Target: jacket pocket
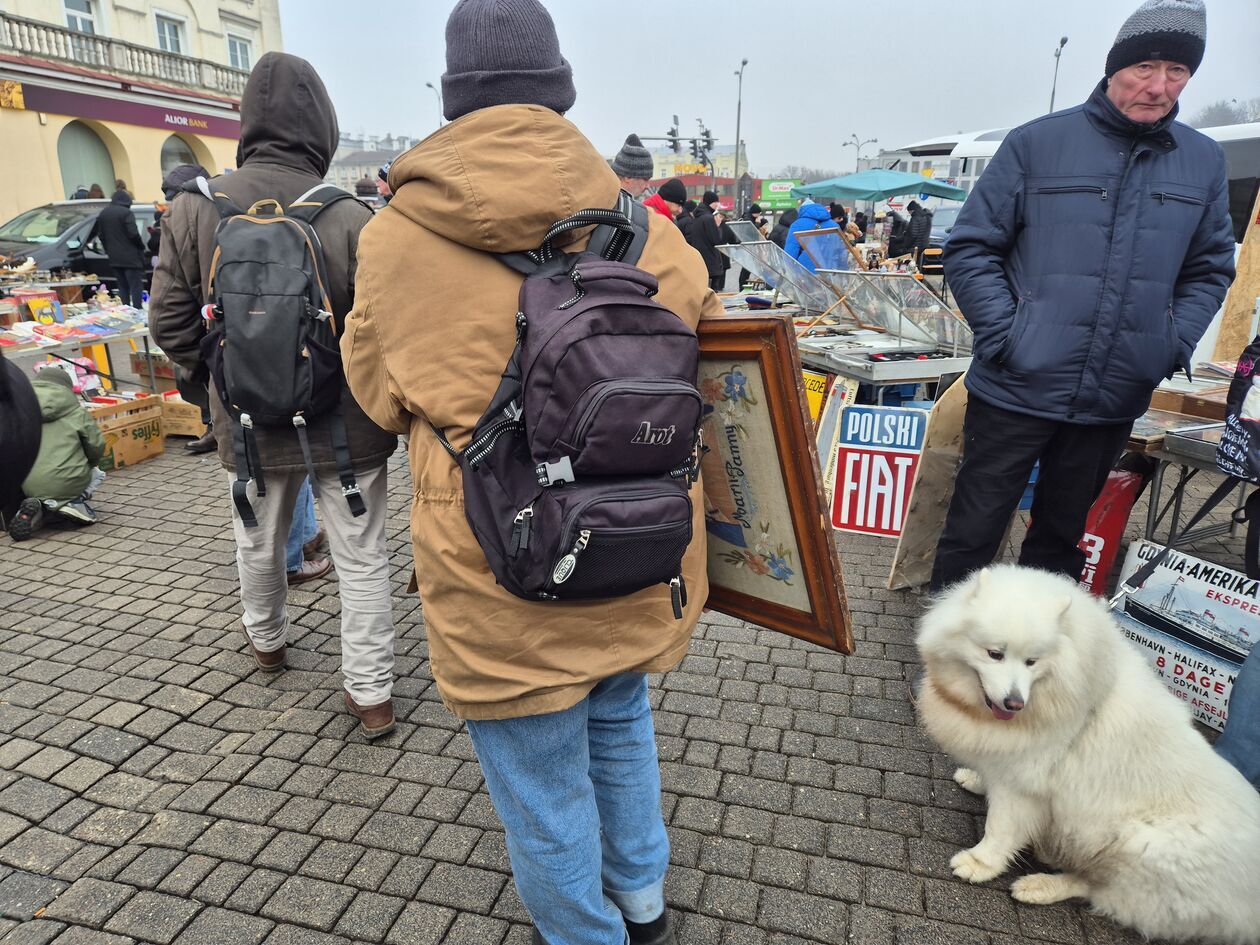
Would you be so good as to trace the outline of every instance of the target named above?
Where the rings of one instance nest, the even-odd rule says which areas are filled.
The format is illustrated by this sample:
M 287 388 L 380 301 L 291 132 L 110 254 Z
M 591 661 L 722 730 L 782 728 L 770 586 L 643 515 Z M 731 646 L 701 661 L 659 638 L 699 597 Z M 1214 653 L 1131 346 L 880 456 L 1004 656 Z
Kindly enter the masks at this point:
M 1026 185 L 1024 221 L 1026 227 L 1077 228 L 1084 226 L 1110 226 L 1114 204 L 1113 181 L 1105 177 L 1044 177 L 1029 179 Z M 1068 239 L 1063 233 L 1055 233 L 1053 239 Z
M 1029 309 L 1032 301 L 1020 296 L 1010 330 L 999 352 L 997 360 L 999 364 L 1006 365 L 1017 348 L 1028 328 L 1030 322 Z
M 1185 190 L 1166 189 L 1156 184 L 1150 195 L 1162 205 L 1187 205 L 1195 207 L 1203 207 L 1206 202 L 1204 196 L 1196 195 Z

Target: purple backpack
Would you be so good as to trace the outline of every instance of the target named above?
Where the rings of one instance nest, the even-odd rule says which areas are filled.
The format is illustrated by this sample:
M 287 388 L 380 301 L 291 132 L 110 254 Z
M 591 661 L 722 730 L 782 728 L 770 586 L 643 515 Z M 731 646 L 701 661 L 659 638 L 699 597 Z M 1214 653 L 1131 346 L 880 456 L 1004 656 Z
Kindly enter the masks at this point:
M 692 539 L 692 505 L 688 491 L 698 474 L 701 399 L 697 389 L 698 339 L 678 316 L 651 298 L 659 288 L 655 277 L 633 265 L 646 241 L 646 210 L 623 196 L 617 210 L 584 210 L 552 226 L 538 251 L 499 257 L 525 276 L 516 317 L 517 344 L 489 407 L 476 425 L 470 445 L 457 453 L 436 426 L 433 430 L 462 469 L 466 516 L 499 584 L 514 595 L 530 601 L 569 601 L 620 597 L 660 583 L 669 585 L 676 618 L 687 601 L 681 560 Z M 563 232 L 596 225 L 588 250 L 574 254 L 557 253 L 552 244 Z

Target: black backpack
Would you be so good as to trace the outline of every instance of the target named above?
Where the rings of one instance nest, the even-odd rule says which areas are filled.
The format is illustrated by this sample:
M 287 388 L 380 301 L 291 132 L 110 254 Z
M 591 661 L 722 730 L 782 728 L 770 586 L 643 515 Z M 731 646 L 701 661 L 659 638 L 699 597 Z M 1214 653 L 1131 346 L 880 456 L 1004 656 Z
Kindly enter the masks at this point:
M 517 343 L 497 391 L 463 452 L 453 450 L 440 428 L 432 429 L 462 469 L 466 516 L 500 586 L 531 602 L 603 599 L 630 594 L 659 583 L 669 584 L 675 616 L 681 619 L 686 600 L 681 561 L 692 539 L 691 483 L 697 478 L 701 400 L 697 387 L 698 341 L 695 332 L 675 314 L 653 300 L 658 280 L 635 265 L 647 237 L 646 210 L 623 194 L 616 210 L 585 210 L 552 225 L 538 251 L 498 257 L 525 277 L 516 314 Z M 574 254 L 557 253 L 552 243 L 565 232 L 596 225 L 587 250 Z
M 334 203 L 354 196 L 331 185 L 319 185 L 296 199 L 287 209 L 273 199 L 260 200 L 243 211 L 221 192 L 212 192 L 208 180 L 199 177 L 183 187 L 212 201 L 222 218 L 216 230 L 203 314 L 208 328 L 200 347 L 224 407 L 234 420 L 232 433 L 237 479 L 232 488 L 234 502 L 245 526 L 257 526 L 245 489 L 252 477 L 260 497 L 267 491 L 254 433 L 255 426 L 295 429 L 315 496 L 320 495 L 306 431 L 307 421 L 327 414 L 342 491 L 355 517 L 366 512 L 354 475 L 340 403 L 343 384 L 341 360 L 322 249 L 312 224 L 319 214 Z

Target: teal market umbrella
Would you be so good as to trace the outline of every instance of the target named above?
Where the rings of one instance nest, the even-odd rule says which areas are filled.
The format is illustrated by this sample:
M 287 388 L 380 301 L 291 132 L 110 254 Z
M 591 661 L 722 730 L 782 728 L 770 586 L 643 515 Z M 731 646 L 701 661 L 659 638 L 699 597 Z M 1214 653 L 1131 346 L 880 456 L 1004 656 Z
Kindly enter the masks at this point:
M 918 174 L 882 169 L 871 169 L 865 171 L 795 187 L 791 192 L 792 197 L 808 197 L 818 200 L 880 201 L 895 196 L 907 194 L 921 194 L 955 200 L 964 200 L 968 194 L 966 190 Z

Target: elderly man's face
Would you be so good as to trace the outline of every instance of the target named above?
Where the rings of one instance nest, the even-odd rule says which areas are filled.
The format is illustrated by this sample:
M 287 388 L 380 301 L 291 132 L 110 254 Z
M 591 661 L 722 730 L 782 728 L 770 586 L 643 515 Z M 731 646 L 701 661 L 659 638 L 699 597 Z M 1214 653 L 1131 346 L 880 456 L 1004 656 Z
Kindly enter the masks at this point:
M 1124 115 L 1135 122 L 1149 124 L 1157 122 L 1169 113 L 1190 78 L 1190 68 L 1179 63 L 1161 60 L 1148 60 L 1118 71 L 1109 80 L 1107 96 Z
M 621 188 L 627 192 L 632 197 L 637 198 L 642 195 L 649 185 L 649 181 L 644 179 L 630 178 L 620 178 Z

